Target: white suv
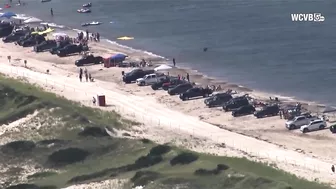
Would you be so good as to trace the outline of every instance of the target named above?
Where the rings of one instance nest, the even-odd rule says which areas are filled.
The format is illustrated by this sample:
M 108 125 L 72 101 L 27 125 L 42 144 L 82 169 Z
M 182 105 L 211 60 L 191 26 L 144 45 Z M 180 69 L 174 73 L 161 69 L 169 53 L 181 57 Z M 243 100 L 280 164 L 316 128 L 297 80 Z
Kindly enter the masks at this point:
M 326 122 L 320 119 L 315 120 L 311 121 L 308 125 L 304 125 L 300 127 L 300 130 L 304 133 L 308 133 L 306 132 L 317 130 L 321 130 L 327 127 L 327 126 Z

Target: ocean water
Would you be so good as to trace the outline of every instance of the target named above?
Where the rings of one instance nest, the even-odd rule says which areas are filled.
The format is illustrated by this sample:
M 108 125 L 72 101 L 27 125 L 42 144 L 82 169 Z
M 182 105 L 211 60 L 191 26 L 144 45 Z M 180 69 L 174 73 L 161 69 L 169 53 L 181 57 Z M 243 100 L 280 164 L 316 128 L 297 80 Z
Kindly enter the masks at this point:
M 170 59 L 175 58 L 178 66 L 190 67 L 209 76 L 259 90 L 326 104 L 336 106 L 336 99 L 334 98 L 336 78 L 336 13 L 334 9 L 336 1 L 300 0 L 285 1 L 275 0 L 257 0 L 253 1 L 239 0 L 91 0 L 93 5 L 91 14 L 79 14 L 75 11 L 88 1 L 53 0 L 47 3 L 42 3 L 38 0 L 21 0 L 26 6 L 19 6 L 8 9 L 14 12 L 28 14 L 47 21 L 65 25 L 74 28 L 83 28 L 79 25 L 84 22 L 95 21 L 104 22 L 99 26 L 89 27 L 89 31 L 98 31 L 103 37 L 113 40 L 120 36 L 133 36 L 136 40 L 126 41 L 120 41 L 121 44 L 152 52 Z M 325 18 L 325 22 L 291 22 L 290 13 L 321 13 Z M 50 8 L 54 9 L 54 17 L 50 17 Z M 203 52 L 204 47 L 208 48 L 208 52 Z M 0 0 L 2 4 L 8 0 Z

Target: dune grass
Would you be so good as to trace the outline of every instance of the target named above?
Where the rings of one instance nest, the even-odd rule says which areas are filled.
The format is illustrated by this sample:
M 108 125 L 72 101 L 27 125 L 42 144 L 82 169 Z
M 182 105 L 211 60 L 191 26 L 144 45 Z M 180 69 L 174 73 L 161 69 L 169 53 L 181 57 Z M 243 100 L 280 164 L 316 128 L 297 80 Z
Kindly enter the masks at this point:
M 146 184 L 146 188 L 155 189 L 171 189 L 178 185 L 182 188 L 198 189 L 255 189 L 327 189 L 331 187 L 321 184 L 307 181 L 280 170 L 275 169 L 264 164 L 250 161 L 243 158 L 222 157 L 196 153 L 172 146 L 166 152 L 161 145 L 158 152 L 154 153 L 151 149 L 158 145 L 148 140 L 139 140 L 123 138 L 83 136 L 77 134 L 85 127 L 116 128 L 129 128 L 130 125 L 125 125 L 122 117 L 115 112 L 106 112 L 96 109 L 85 107 L 75 102 L 70 101 L 51 93 L 45 92 L 39 88 L 13 79 L 9 79 L 0 75 L 0 98 L 2 95 L 0 111 L 0 123 L 5 123 L 13 121 L 39 109 L 38 121 L 45 125 L 54 124 L 54 118 L 62 120 L 54 126 L 20 133 L 20 139 L 31 140 L 35 142 L 36 146 L 31 152 L 20 152 L 21 156 L 6 154 L 0 159 L 0 163 L 13 164 L 29 160 L 46 169 L 28 176 L 28 182 L 40 186 L 52 185 L 61 188 L 71 184 L 84 183 L 109 179 L 130 179 L 130 183 L 123 188 L 129 188 L 133 183 L 140 184 Z M 90 154 L 84 160 L 64 165 L 55 165 L 50 163 L 50 155 L 60 150 L 68 148 L 78 148 L 86 151 Z M 187 164 L 172 164 L 171 160 L 184 153 L 190 153 L 197 158 Z M 195 174 L 196 170 L 215 170 L 220 163 L 229 169 L 218 171 L 214 174 Z M 56 139 L 63 143 L 52 142 L 56 145 L 45 147 L 49 139 Z M 4 94 L 11 92 L 10 97 Z M 184 160 L 191 159 L 185 156 Z M 45 121 L 48 117 L 49 121 Z

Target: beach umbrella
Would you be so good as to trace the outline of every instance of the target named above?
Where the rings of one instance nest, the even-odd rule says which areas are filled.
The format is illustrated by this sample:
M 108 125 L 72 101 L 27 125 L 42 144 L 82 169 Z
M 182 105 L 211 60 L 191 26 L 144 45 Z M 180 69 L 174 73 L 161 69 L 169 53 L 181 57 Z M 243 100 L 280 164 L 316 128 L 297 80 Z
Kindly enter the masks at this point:
M 1 18 L 5 18 L 9 19 L 14 16 L 16 16 L 16 14 L 12 12 L 7 12 L 3 13 L 0 17 Z
M 172 67 L 167 65 L 161 65 L 159 66 L 155 68 L 154 67 L 154 71 L 166 71 L 172 69 Z
M 124 36 L 122 37 L 120 37 L 116 39 L 123 40 L 130 40 L 134 39 L 134 37 Z
M 37 18 L 31 17 L 33 18 L 29 18 L 25 20 L 24 19 L 24 23 L 37 23 L 42 22 L 42 20 Z

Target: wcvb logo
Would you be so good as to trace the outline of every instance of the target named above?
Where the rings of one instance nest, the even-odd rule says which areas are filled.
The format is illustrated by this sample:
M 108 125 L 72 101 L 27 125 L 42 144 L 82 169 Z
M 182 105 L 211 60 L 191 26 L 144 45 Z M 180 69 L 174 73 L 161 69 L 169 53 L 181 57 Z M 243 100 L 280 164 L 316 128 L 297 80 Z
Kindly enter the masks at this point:
M 325 21 L 325 17 L 320 13 L 313 13 L 305 14 L 299 13 L 297 14 L 291 14 L 291 18 L 293 22 L 298 22 L 296 21 L 303 22 L 301 21 L 317 22 L 321 22 Z

